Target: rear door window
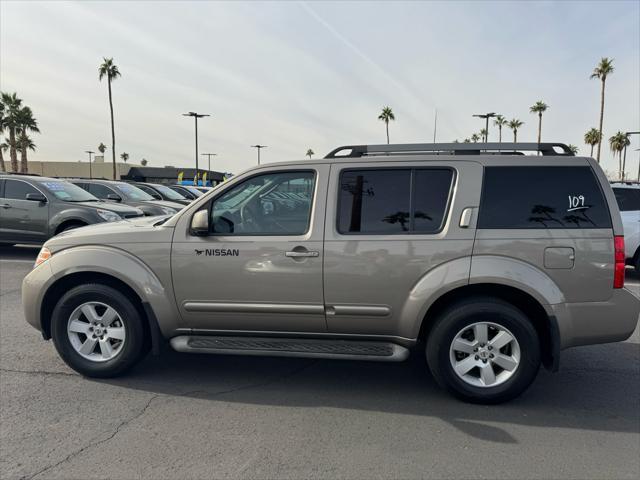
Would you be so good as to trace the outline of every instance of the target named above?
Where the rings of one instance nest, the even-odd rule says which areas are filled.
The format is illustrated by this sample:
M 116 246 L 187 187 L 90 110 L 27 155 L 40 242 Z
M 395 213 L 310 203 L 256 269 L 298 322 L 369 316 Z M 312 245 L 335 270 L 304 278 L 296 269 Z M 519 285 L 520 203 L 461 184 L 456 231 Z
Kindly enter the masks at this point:
M 548 167 L 485 167 L 478 228 L 487 229 L 565 229 L 588 228 L 611 228 L 611 221 L 608 206 L 596 177 L 590 167 L 574 167 L 568 166 Z
M 620 211 L 640 211 L 640 189 L 634 188 L 615 188 L 613 189 Z

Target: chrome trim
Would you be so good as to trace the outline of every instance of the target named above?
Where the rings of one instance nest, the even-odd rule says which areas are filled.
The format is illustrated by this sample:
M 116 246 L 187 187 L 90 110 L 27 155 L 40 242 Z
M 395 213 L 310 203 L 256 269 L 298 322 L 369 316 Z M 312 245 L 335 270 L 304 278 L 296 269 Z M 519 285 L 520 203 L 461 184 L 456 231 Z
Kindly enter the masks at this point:
M 291 314 L 313 314 L 324 315 L 324 305 L 294 304 L 246 303 L 212 302 L 184 301 L 183 308 L 189 312 L 193 312 L 252 313 L 261 313 L 272 314 L 276 313 Z
M 380 317 L 389 316 L 391 313 L 391 308 L 387 306 L 347 305 L 335 305 L 326 308 L 329 310 L 330 308 L 334 315 L 343 315 L 366 316 L 373 316 Z

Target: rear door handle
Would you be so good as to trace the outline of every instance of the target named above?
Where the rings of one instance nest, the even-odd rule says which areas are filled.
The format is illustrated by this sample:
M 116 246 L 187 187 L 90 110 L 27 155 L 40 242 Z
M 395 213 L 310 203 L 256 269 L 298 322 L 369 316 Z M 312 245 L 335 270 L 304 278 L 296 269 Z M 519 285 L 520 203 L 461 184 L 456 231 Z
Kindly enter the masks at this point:
M 286 253 L 285 251 L 285 256 L 291 258 L 315 257 L 316 257 L 320 256 L 318 251 L 287 251 Z
M 11 205 L 7 204 L 0 204 L 0 207 L 6 209 L 11 208 Z

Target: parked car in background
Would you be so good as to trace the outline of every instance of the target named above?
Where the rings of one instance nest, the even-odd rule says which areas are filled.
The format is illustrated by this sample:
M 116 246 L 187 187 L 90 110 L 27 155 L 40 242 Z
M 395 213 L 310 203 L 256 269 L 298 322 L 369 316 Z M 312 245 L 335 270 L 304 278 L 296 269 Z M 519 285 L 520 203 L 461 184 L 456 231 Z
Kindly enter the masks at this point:
M 137 207 L 143 211 L 145 216 L 172 215 L 181 210 L 184 206 L 183 204 L 161 200 L 154 199 L 152 196 L 133 185 L 128 183 L 119 181 L 75 179 L 70 181 L 100 199 L 111 202 L 118 202 Z
M 626 262 L 635 268 L 638 273 L 640 273 L 640 184 L 629 182 L 625 183 L 621 182 L 613 182 L 612 186 L 621 214 L 624 229 L 626 256 Z
M 172 185 L 168 187 L 181 194 L 186 198 L 192 200 L 196 199 L 205 194 L 197 188 L 187 185 Z
M 444 389 L 467 401 L 496 404 L 521 394 L 534 380 L 541 364 L 554 372 L 559 368 L 561 351 L 570 347 L 626 340 L 637 326 L 640 300 L 624 286 L 625 274 L 623 228 L 615 196 L 596 160 L 577 156 L 564 144 L 448 144 L 351 146 L 338 148 L 324 158 L 258 166 L 234 177 L 170 218 L 140 220 L 73 231 L 48 241 L 23 283 L 22 297 L 26 321 L 53 340 L 60 357 L 72 368 L 88 377 L 118 376 L 134 366 L 150 348 L 159 351 L 162 338 L 179 352 L 244 355 L 268 355 L 352 360 L 403 361 L 412 349 L 424 349 L 431 374 Z M 508 153 L 541 151 L 542 156 Z
M 157 200 L 165 200 L 178 203 L 185 205 L 188 205 L 191 201 L 178 192 L 164 185 L 151 183 L 135 182 L 132 184 L 150 195 Z
M 142 210 L 130 206 L 104 202 L 82 189 L 66 181 L 52 178 L 26 175 L 10 175 L 0 174 L 0 243 L 12 245 L 17 243 L 36 244 L 44 243 L 49 238 L 64 231 L 96 223 L 112 222 L 144 216 Z

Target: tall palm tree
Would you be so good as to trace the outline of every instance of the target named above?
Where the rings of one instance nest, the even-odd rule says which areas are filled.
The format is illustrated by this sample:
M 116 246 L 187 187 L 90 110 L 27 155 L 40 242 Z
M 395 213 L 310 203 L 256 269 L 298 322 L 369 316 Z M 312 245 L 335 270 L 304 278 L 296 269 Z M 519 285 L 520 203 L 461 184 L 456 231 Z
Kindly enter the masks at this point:
M 615 157 L 617 153 L 619 156 L 619 178 L 624 181 L 624 172 L 625 166 L 623 165 L 622 154 L 624 148 L 630 144 L 630 140 L 626 134 L 620 131 L 619 130 L 616 134 L 609 138 L 609 142 L 610 148 Z
M 36 119 L 33 116 L 32 110 L 27 105 L 18 111 L 18 131 L 20 136 L 18 142 L 18 147 L 21 153 L 20 170 L 21 173 L 28 173 L 27 149 L 35 150 L 35 146 L 28 136 L 28 132 L 33 132 L 40 133 Z
M 389 144 L 389 121 L 395 121 L 395 117 L 391 107 L 387 106 L 384 106 L 381 113 L 378 117 L 378 119 L 385 122 L 386 128 L 387 144 Z
M 120 156 L 121 159 L 126 163 L 129 158 L 129 154 L 125 152 L 123 152 Z
M 585 144 L 590 145 L 591 149 L 590 153 L 590 157 L 593 157 L 594 146 L 600 142 L 601 136 L 597 128 L 592 128 L 586 132 L 584 136 L 584 140 Z
M 2 142 L 1 144 L 0 142 L 0 171 L 2 172 L 6 172 L 6 168 L 4 160 L 3 154 L 9 147 L 9 146 L 6 142 Z
M 579 150 L 579 149 L 576 145 L 570 144 L 569 143 L 568 147 L 571 152 L 575 155 L 578 154 Z
M 606 57 L 603 57 L 593 71 L 589 79 L 597 78 L 601 80 L 601 95 L 600 106 L 599 129 L 600 136 L 602 139 L 603 131 L 603 119 L 605 99 L 605 85 L 607 77 L 614 72 L 613 60 Z M 601 142 L 598 142 L 596 161 L 600 162 Z
M 306 157 L 307 155 L 311 160 L 312 156 L 316 153 L 310 148 L 309 148 L 306 153 Z
M 508 121 L 501 115 L 497 115 L 494 120 L 494 125 L 498 127 L 499 129 L 499 143 L 501 143 L 502 139 L 502 128 L 508 124 Z
M 518 119 L 514 118 L 508 122 L 508 126 L 513 132 L 514 139 L 514 143 L 517 143 L 517 135 L 518 129 L 524 125 L 524 124 L 525 123 Z
M 477 143 L 479 139 L 480 141 L 480 136 L 476 133 L 474 133 L 471 137 L 471 141 L 474 143 Z
M 538 115 L 538 144 L 542 143 L 541 142 L 541 137 L 542 117 L 543 113 L 549 108 L 547 104 L 542 101 L 537 101 L 534 105 L 530 107 L 530 113 L 534 113 Z
M 112 144 L 111 148 L 112 152 L 113 178 L 115 181 L 116 177 L 115 135 L 112 93 L 111 85 L 112 81 L 121 76 L 117 66 L 113 63 L 113 58 L 109 58 L 103 57 L 103 63 L 98 67 L 99 75 L 99 80 L 101 80 L 105 77 L 107 78 L 109 103 L 110 109 L 111 122 Z
M 17 134 L 19 126 L 19 114 L 22 104 L 22 100 L 18 98 L 15 92 L 13 94 L 3 93 L 1 95 L 4 113 L 3 115 L 5 128 L 9 131 L 9 137 L 8 141 L 10 156 L 11 168 L 13 172 L 18 172 L 17 147 L 18 147 L 16 134 Z
M 99 152 L 103 155 L 106 150 L 107 147 L 101 142 L 97 148 L 98 148 Z
M 488 132 L 486 128 L 482 128 L 479 133 L 482 138 L 482 141 L 485 142 L 486 142 Z
M 149 163 L 148 162 L 144 157 L 141 161 L 141 165 L 144 166 L 145 166 Z
M 0 135 L 4 135 L 5 127 L 5 108 L 4 103 L 0 95 Z M 3 141 L 0 145 L 0 172 L 6 172 L 6 168 L 3 154 L 9 146 Z

